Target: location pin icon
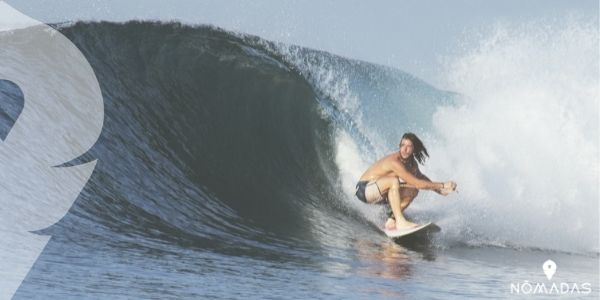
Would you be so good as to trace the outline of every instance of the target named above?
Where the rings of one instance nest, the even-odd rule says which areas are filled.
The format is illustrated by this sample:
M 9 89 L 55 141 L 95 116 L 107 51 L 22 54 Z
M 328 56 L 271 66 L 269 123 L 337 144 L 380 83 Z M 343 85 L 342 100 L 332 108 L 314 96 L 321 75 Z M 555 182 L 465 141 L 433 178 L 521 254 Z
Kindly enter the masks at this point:
M 543 266 L 543 270 L 548 280 L 552 280 L 551 279 L 556 272 L 557 268 L 557 266 L 555 262 L 551 260 L 548 260 L 544 262 Z

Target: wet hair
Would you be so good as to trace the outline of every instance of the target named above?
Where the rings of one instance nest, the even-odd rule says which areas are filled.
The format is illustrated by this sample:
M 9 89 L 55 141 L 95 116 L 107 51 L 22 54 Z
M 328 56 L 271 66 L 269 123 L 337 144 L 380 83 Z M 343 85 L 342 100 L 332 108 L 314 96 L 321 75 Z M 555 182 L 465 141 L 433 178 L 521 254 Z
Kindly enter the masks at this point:
M 423 166 L 427 156 L 428 158 L 429 156 L 427 150 L 423 144 L 423 142 L 413 133 L 408 132 L 403 135 L 400 141 L 399 146 L 399 148 L 403 139 L 407 139 L 411 141 L 413 145 L 413 156 L 417 161 L 419 163 Z

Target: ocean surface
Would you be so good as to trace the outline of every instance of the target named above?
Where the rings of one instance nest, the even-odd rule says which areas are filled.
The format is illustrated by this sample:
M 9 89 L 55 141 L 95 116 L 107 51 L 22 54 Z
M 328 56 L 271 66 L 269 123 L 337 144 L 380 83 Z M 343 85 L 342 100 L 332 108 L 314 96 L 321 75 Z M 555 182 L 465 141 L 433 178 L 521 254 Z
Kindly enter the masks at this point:
M 104 125 L 100 137 L 90 151 L 65 165 L 77 165 L 97 159 L 95 171 L 67 215 L 54 225 L 36 233 L 53 236 L 16 293 L 14 299 L 470 299 L 544 298 L 597 299 L 600 295 L 598 177 L 598 33 L 594 23 L 575 19 L 556 26 L 506 25 L 482 36 L 478 47 L 460 50 L 441 73 L 447 84 L 441 89 L 400 70 L 206 26 L 150 22 L 109 23 L 99 22 L 53 25 L 79 48 L 95 71 L 104 99 Z M 435 181 L 456 180 L 460 193 L 445 197 L 423 190 L 405 214 L 415 222 L 434 221 L 442 231 L 419 238 L 393 242 L 376 227 L 384 222 L 384 207 L 364 205 L 353 196 L 355 182 L 368 165 L 382 155 L 395 151 L 402 133 L 412 131 L 421 137 L 432 156 L 421 170 Z M 16 85 L 0 80 L 0 95 L 13 103 L 24 96 Z M 0 115 L 3 135 L 18 113 L 16 106 L 3 106 Z M 557 264 L 557 273 L 549 280 L 541 267 L 550 258 Z

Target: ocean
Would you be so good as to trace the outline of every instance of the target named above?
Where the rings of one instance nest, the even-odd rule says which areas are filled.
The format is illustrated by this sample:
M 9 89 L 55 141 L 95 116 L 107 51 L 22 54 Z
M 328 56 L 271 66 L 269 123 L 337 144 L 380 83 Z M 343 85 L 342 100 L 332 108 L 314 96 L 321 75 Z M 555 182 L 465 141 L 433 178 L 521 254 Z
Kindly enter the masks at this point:
M 35 233 L 52 237 L 14 295 L 15 299 L 418 299 L 599 298 L 598 107 L 598 31 L 592 23 L 572 19 L 561 26 L 504 26 L 484 37 L 478 47 L 462 51 L 440 71 L 448 84 L 441 89 L 402 70 L 212 27 L 144 21 L 122 23 L 80 22 L 52 26 L 76 45 L 92 67 L 100 86 L 105 107 L 102 133 L 89 151 L 64 165 L 75 166 L 96 160 L 94 172 L 66 215 L 59 222 Z M 436 223 L 442 231 L 423 238 L 392 242 L 376 227 L 385 220 L 385 207 L 364 205 L 353 196 L 355 183 L 371 161 L 396 150 L 403 132 L 413 132 L 422 138 L 432 157 L 420 168 L 434 181 L 456 180 L 459 193 L 444 197 L 423 190 L 405 213 L 411 221 Z M 27 99 L 17 85 L 5 80 L 0 81 L 0 95 L 7 102 Z M 0 119 L 6 133 L 20 111 L 13 105 L 1 107 Z M 550 259 L 558 266 L 553 278 L 548 280 L 541 266 Z

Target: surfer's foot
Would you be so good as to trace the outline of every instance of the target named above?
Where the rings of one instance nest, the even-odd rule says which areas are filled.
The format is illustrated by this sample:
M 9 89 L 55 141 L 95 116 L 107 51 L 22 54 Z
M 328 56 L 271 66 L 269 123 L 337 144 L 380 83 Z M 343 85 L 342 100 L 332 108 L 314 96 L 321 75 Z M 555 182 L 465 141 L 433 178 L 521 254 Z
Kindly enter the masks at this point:
M 404 229 L 413 227 L 418 226 L 420 225 L 418 224 L 407 221 L 401 221 L 397 222 L 393 219 L 392 218 L 388 218 L 385 224 L 385 229 L 388 230 Z
M 395 229 L 405 229 L 418 226 L 420 225 L 418 224 L 407 221 L 396 221 L 395 227 L 397 228 Z
M 385 229 L 388 230 L 394 230 L 396 227 L 396 223 L 394 219 L 390 218 L 388 218 L 385 224 Z

